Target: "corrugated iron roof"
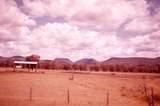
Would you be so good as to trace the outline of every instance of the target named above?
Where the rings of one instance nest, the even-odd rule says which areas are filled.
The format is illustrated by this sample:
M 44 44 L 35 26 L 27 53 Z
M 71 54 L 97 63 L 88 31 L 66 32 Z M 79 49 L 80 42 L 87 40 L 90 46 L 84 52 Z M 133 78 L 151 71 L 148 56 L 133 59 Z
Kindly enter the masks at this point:
M 28 61 L 14 61 L 14 64 L 38 64 L 38 62 Z

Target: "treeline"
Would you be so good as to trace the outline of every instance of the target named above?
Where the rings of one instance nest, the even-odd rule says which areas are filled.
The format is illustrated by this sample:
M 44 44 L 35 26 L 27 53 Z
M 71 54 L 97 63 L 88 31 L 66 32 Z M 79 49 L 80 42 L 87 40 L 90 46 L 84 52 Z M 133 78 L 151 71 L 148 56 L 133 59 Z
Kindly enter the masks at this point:
M 156 73 L 160 73 L 160 65 L 156 64 L 145 65 L 145 64 L 138 65 L 134 65 L 120 64 L 100 64 L 102 63 L 94 64 L 77 64 L 75 63 L 71 64 L 67 63 L 69 64 L 64 64 L 62 63 L 60 64 L 53 61 L 51 61 L 47 60 L 49 61 L 44 61 L 39 63 L 39 68 L 43 69 L 58 70 L 71 70 L 88 71 L 103 71 L 108 72 L 106 71 L 115 72 L 139 72 Z
M 156 73 L 160 73 L 160 65 L 156 64 L 152 64 L 148 65 L 144 64 L 138 65 L 119 64 L 104 64 L 100 63 L 96 64 L 80 64 L 72 63 L 74 64 L 66 63 L 57 63 L 53 61 L 49 60 L 45 60 L 43 61 L 39 61 L 38 68 L 42 69 L 57 70 L 71 70 L 88 71 L 101 71 L 108 72 L 106 71 L 115 72 L 139 72 Z M 0 61 L 0 67 L 13 67 L 13 61 L 7 60 L 3 61 Z
M 12 60 L 6 59 L 7 60 L 0 61 L 0 67 L 13 67 L 13 65 L 14 65 Z

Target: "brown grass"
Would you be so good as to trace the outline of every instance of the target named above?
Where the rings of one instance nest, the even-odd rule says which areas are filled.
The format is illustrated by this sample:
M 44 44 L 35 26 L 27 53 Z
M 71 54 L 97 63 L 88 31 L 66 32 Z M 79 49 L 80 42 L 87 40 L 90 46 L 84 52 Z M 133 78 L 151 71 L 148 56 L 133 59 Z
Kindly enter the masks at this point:
M 66 73 L 62 73 L 62 71 L 57 71 L 39 70 L 39 73 L 15 72 L 16 73 L 10 72 L 6 72 L 0 73 L 0 106 L 106 106 L 106 93 L 109 92 L 109 106 L 140 106 L 146 106 L 147 102 L 141 99 L 142 95 L 141 88 L 144 83 L 148 86 L 154 87 L 155 100 L 157 99 L 155 106 L 160 105 L 159 101 L 158 103 L 159 98 L 158 94 L 160 93 L 160 85 L 159 87 L 160 78 L 153 75 L 150 77 L 145 77 L 145 80 L 141 77 L 133 77 L 131 73 L 125 74 L 121 74 L 116 73 L 115 72 L 113 76 L 112 73 L 107 74 L 105 73 L 93 73 L 87 74 L 89 73 L 82 74 Z M 70 91 L 70 104 L 67 103 L 67 92 L 68 88 Z M 32 88 L 32 100 L 30 104 L 30 96 L 29 92 L 31 86 Z M 3 70 L 5 69 L 0 69 Z

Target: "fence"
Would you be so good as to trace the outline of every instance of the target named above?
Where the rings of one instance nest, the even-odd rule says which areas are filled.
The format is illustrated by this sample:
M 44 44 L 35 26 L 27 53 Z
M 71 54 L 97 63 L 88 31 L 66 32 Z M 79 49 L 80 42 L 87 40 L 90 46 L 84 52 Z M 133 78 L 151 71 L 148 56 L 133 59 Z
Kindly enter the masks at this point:
M 104 96 L 100 98 L 97 100 L 93 100 L 96 98 L 92 95 L 94 94 L 88 94 L 85 92 L 75 92 L 74 89 L 59 89 L 58 91 L 53 89 L 52 90 L 44 89 L 36 87 L 27 87 L 23 88 L 19 87 L 7 86 L 9 87 L 0 87 L 0 105 L 7 106 L 9 105 L 14 106 L 21 106 L 19 105 L 27 106 L 32 105 L 37 106 L 41 105 L 48 106 L 52 105 L 57 106 L 95 106 L 109 106 L 109 94 L 110 93 L 106 92 L 99 94 Z M 96 94 L 100 92 L 96 92 Z

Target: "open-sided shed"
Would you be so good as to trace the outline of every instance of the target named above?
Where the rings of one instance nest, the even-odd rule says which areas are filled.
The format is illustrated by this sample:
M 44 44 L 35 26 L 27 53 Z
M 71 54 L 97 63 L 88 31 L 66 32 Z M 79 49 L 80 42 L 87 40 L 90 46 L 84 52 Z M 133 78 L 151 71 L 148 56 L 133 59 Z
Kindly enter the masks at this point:
M 21 67 L 26 66 L 28 69 L 29 72 L 31 68 L 33 70 L 34 68 L 36 72 L 37 70 L 38 62 L 32 61 L 14 61 L 13 71 L 14 70 L 15 72 L 17 68 L 23 68 Z

